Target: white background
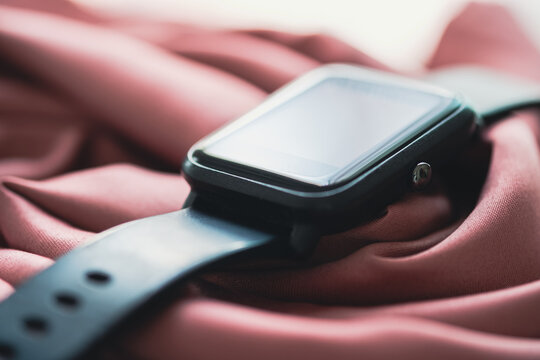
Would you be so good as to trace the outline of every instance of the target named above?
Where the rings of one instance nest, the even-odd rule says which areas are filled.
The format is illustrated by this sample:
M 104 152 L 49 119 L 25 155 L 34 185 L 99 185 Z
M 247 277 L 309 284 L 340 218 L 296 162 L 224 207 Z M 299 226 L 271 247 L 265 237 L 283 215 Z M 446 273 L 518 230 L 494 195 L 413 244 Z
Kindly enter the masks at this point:
M 324 1 L 312 0 L 73 0 L 82 5 L 117 15 L 141 15 L 218 27 L 272 28 L 302 32 L 315 32 L 322 31 L 335 35 L 359 48 L 381 61 L 398 69 L 413 70 L 420 68 L 432 51 L 447 23 L 469 1 L 463 0 L 331 0 Z M 482 0 L 482 2 L 499 3 L 509 8 L 522 24 L 533 40 L 540 46 L 540 0 Z

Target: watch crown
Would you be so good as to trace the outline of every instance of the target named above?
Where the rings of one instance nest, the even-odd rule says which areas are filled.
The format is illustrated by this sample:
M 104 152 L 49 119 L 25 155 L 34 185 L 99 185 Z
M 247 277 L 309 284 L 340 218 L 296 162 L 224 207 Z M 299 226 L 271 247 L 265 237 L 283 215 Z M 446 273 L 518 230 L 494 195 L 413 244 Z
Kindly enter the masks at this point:
M 430 182 L 432 177 L 432 170 L 431 165 L 425 162 L 419 162 L 415 167 L 412 173 L 412 185 L 415 190 L 421 190 L 425 188 Z

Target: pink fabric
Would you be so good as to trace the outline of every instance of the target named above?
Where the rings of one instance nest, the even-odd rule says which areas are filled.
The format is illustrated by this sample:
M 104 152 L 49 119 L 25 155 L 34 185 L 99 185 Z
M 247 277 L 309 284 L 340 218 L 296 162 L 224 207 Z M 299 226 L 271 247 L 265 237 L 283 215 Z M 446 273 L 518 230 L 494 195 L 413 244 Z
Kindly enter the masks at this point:
M 483 132 L 481 144 L 468 148 L 451 170 L 437 176 L 429 192 L 410 194 L 389 207 L 387 216 L 348 232 L 324 238 L 306 265 L 264 263 L 202 276 L 190 283 L 187 294 L 147 325 L 126 335 L 118 347 L 126 358 L 159 359 L 359 359 L 540 359 L 540 115 L 535 111 L 516 113 Z M 226 31 L 131 19 L 112 19 L 85 11 L 60 0 L 36 1 L 0 1 L 0 231 L 0 298 L 6 298 L 22 281 L 53 263 L 54 259 L 90 238 L 95 233 L 129 220 L 178 209 L 190 190 L 176 170 L 190 145 L 200 137 L 259 103 L 265 95 L 298 75 L 325 62 L 351 62 L 385 69 L 380 63 L 339 40 L 323 35 L 298 35 L 269 31 Z M 449 25 L 428 67 L 432 68 L 462 63 L 477 63 L 540 80 L 540 55 L 506 11 L 500 7 L 472 4 Z

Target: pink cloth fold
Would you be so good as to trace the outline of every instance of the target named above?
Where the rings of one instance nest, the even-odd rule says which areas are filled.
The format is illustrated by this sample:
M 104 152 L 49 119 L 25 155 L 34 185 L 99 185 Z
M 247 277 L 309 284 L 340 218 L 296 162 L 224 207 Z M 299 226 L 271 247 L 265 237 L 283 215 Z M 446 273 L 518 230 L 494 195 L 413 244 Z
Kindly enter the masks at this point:
M 537 110 L 514 113 L 482 133 L 478 144 L 468 147 L 446 171 L 437 174 L 429 192 L 409 194 L 389 207 L 386 216 L 347 232 L 323 238 L 311 258 L 304 265 L 263 263 L 201 275 L 187 286 L 187 293 L 145 326 L 131 331 L 117 345 L 120 357 L 150 359 L 279 359 L 397 359 L 540 359 L 540 128 Z M 264 30 L 240 31 L 205 29 L 193 26 L 136 19 L 115 19 L 96 14 L 59 0 L 17 2 L 0 0 L 0 299 L 9 296 L 21 282 L 53 263 L 56 258 L 89 240 L 93 234 L 123 222 L 180 208 L 190 189 L 177 170 L 189 146 L 200 137 L 258 104 L 269 92 L 324 62 L 348 62 L 390 70 L 386 66 L 335 38 L 323 34 L 303 35 Z M 474 62 L 540 81 L 540 55 L 503 7 L 471 4 L 451 22 L 429 64 L 429 68 Z

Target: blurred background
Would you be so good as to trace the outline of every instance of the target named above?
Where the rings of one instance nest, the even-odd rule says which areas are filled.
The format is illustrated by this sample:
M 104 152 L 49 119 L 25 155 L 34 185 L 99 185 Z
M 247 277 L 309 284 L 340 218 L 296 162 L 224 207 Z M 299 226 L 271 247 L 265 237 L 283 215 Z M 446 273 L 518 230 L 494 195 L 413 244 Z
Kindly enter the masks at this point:
M 325 32 L 339 37 L 381 61 L 397 69 L 412 71 L 420 68 L 429 57 L 448 21 L 467 4 L 469 0 L 335 0 L 327 1 L 305 0 L 104 0 L 73 0 L 86 7 L 116 16 L 143 16 L 199 24 L 212 27 L 255 28 L 269 28 L 299 32 Z M 494 3 L 508 7 L 540 49 L 540 0 L 485 0 L 480 2 Z

